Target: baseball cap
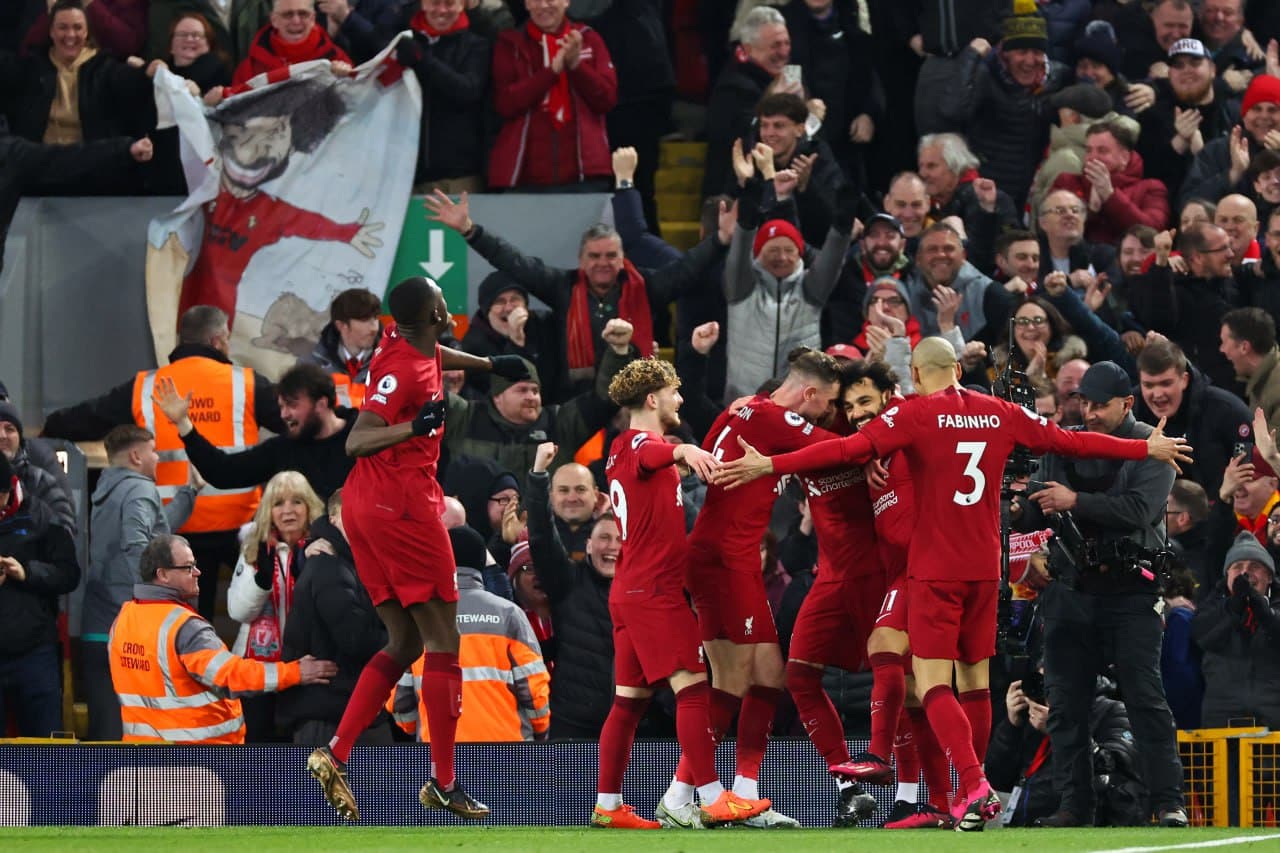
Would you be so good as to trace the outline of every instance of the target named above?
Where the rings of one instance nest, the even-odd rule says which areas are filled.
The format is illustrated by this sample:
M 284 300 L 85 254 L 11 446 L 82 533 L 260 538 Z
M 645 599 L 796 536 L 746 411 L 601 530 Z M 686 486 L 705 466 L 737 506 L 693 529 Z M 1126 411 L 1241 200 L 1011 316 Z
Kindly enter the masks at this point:
M 866 224 L 864 233 L 869 232 L 874 224 L 879 223 L 886 223 L 901 235 L 905 236 L 904 227 L 898 219 L 890 214 L 883 212 L 879 212 L 869 218 Z
M 838 343 L 828 347 L 825 351 L 826 354 L 835 358 L 839 358 L 852 360 L 863 358 L 863 354 L 857 347 L 850 344 Z
M 1113 361 L 1103 361 L 1090 366 L 1082 378 L 1077 391 L 1080 395 L 1095 403 L 1106 403 L 1115 398 L 1132 395 L 1132 381 L 1126 372 Z
M 1181 55 L 1186 55 L 1204 58 L 1212 58 L 1211 55 L 1200 40 L 1192 38 L 1184 38 L 1177 41 L 1173 44 L 1169 51 L 1168 56 L 1170 58 Z

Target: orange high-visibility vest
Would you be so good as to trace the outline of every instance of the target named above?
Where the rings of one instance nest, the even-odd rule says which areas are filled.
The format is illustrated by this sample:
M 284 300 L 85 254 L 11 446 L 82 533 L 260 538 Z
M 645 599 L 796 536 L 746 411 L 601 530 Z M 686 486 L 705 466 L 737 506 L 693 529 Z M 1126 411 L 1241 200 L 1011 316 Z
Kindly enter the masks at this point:
M 366 384 L 354 382 L 346 372 L 336 372 L 331 375 L 334 382 L 338 405 L 360 410 L 362 408 L 366 392 Z
M 135 422 L 153 433 L 160 460 L 156 472 L 156 486 L 166 504 L 188 480 L 187 453 L 175 427 L 152 401 L 157 378 L 166 377 L 173 379 L 178 395 L 192 394 L 190 417 L 194 425 L 211 444 L 227 452 L 241 451 L 258 443 L 258 427 L 254 413 L 254 382 L 252 370 L 200 356 L 191 356 L 155 370 L 139 372 L 135 379 L 132 408 Z M 234 530 L 253 518 L 260 496 L 259 487 L 222 489 L 206 486 L 197 497 L 193 512 L 179 532 L 189 533 Z
M 120 701 L 124 741 L 233 744 L 244 743 L 245 729 L 240 700 L 222 698 L 192 676 L 174 644 L 178 631 L 187 620 L 200 617 L 188 608 L 168 602 L 128 602 L 124 604 L 110 632 L 109 655 L 112 683 Z M 232 656 L 224 647 L 221 652 L 209 648 L 184 656 L 203 673 L 223 667 Z

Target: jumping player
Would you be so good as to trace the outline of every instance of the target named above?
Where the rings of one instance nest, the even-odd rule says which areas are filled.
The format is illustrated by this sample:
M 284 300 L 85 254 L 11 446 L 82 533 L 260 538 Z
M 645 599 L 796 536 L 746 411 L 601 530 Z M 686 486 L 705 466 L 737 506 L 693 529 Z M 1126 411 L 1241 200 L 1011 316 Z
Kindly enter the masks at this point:
M 611 382 L 608 396 L 631 415 L 629 426 L 614 440 L 606 461 L 608 491 L 623 544 L 610 590 L 609 608 L 613 626 L 615 699 L 601 734 L 598 796 L 591 822 L 595 827 L 657 829 L 661 824 L 641 818 L 622 800 L 621 787 L 636 728 L 657 686 L 667 681 L 675 694 L 677 734 L 683 756 L 687 758 L 702 805 L 699 816 L 704 826 L 739 822 L 770 808 L 770 800 L 746 800 L 722 788 L 714 765 L 715 743 L 710 727 L 708 705 L 709 688 L 699 652 L 699 629 L 684 595 L 687 542 L 684 533 L 683 494 L 675 463 L 683 463 L 708 482 L 718 462 L 710 453 L 693 444 L 667 444 L 664 434 L 680 425 L 680 381 L 670 363 L 650 358 L 629 363 Z M 538 456 L 554 456 L 555 445 L 542 444 Z
M 1004 465 L 1016 444 L 1038 453 L 1053 452 L 1066 456 L 1130 459 L 1153 458 L 1173 464 L 1190 459 L 1185 441 L 1164 436 L 1161 423 L 1145 441 L 1120 439 L 1100 434 L 1067 432 L 1011 403 L 963 389 L 958 382 L 961 372 L 952 344 L 939 337 L 920 342 L 912 356 L 912 378 L 921 396 L 892 405 L 856 434 L 769 459 L 741 441 L 745 455 L 724 465 L 718 478 L 726 488 L 766 476 L 862 463 L 901 450 L 916 485 L 917 518 L 928 522 L 917 526 L 908 554 L 908 628 L 913 654 L 913 669 L 929 722 L 959 774 L 961 796 L 952 810 L 959 831 L 977 831 L 1000 812 L 1000 801 L 985 778 L 970 724 L 952 689 L 952 673 L 961 692 L 988 688 L 988 660 L 995 652 L 999 554 L 999 492 Z
M 358 820 L 359 811 L 346 779 L 346 760 L 356 739 L 374 719 L 405 669 L 427 650 L 422 695 L 431 734 L 432 778 L 421 788 L 419 800 L 426 808 L 444 808 L 466 819 L 486 818 L 489 808 L 465 794 L 454 775 L 454 739 L 461 706 L 461 672 L 458 662 L 456 569 L 449 537 L 440 519 L 443 496 L 435 475 L 446 411 L 441 372 L 460 369 L 491 371 L 500 375 L 522 375 L 524 367 L 516 357 L 477 358 L 438 346 L 439 336 L 447 331 L 449 315 L 441 289 L 427 278 L 413 277 L 396 284 L 387 297 L 394 324 L 386 330 L 369 368 L 369 394 L 348 439 L 347 453 L 358 458 L 344 488 L 343 519 L 358 573 L 388 631 L 388 644 L 364 667 L 332 742 L 311 752 L 307 768 L 319 782 L 326 798 L 345 820 Z
M 744 799 L 758 799 L 758 773 L 767 745 L 768 734 L 784 684 L 784 669 L 776 630 L 763 585 L 759 548 L 781 485 L 776 477 L 735 496 L 727 495 L 722 488 L 711 484 L 689 540 L 688 583 L 714 680 L 711 696 L 711 721 L 717 737 L 721 737 L 741 704 L 737 743 L 737 772 L 732 791 Z M 758 395 L 741 407 L 724 411 L 709 430 L 703 446 L 719 461 L 740 456 L 739 437 L 760 442 L 778 452 L 799 448 L 832 435 L 812 425 L 827 415 L 840 386 L 835 360 L 823 353 L 801 347 L 790 354 L 788 374 L 772 395 Z M 688 761 L 683 760 L 662 802 L 669 811 L 688 808 L 694 791 Z M 798 826 L 795 820 L 770 809 L 748 821 L 755 827 Z

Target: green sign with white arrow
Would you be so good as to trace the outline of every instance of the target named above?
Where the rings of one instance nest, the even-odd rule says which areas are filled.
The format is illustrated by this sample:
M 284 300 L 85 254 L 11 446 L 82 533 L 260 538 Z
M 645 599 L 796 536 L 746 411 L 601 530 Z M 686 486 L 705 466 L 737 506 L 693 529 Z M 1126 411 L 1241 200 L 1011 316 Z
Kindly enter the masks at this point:
M 387 289 L 397 282 L 412 276 L 425 274 L 437 282 L 442 289 L 451 313 L 465 315 L 469 313 L 467 264 L 469 248 L 465 240 L 455 231 L 439 223 L 428 220 L 422 197 L 410 197 L 409 206 Z

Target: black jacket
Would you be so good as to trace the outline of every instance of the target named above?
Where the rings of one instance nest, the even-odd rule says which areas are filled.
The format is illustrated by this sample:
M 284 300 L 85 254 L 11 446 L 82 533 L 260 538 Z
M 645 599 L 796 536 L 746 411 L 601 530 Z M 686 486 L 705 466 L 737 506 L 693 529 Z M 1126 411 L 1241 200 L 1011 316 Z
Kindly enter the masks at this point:
M 277 722 L 282 729 L 292 730 L 307 721 L 320 720 L 336 723 L 340 721 L 362 670 L 370 658 L 385 645 L 388 636 L 367 592 L 357 576 L 349 544 L 338 530 L 324 517 L 310 523 L 310 538 L 327 540 L 333 547 L 335 555 L 319 553 L 306 559 L 306 569 L 296 583 L 293 600 L 282 641 L 282 660 L 293 661 L 309 654 L 319 659 L 335 661 L 339 672 L 326 684 L 303 685 L 281 692 L 276 706 Z
M 1184 436 L 1194 449 L 1194 463 L 1182 463 L 1182 477 L 1200 483 L 1212 500 L 1216 499 L 1226 465 L 1232 457 L 1236 443 L 1252 441 L 1252 413 L 1239 397 L 1209 383 L 1206 375 L 1193 366 L 1190 370 L 1190 381 L 1179 410 L 1166 424 L 1165 433 L 1171 436 Z M 1154 426 L 1160 420 L 1149 408 L 1139 389 L 1135 389 L 1134 413 L 1138 420 Z
M 1009 722 L 1007 714 L 1001 714 L 991 738 L 985 761 L 985 771 L 993 787 L 1003 791 L 1021 784 L 1023 789 L 1010 820 L 1012 826 L 1030 826 L 1036 818 L 1052 814 L 1059 808 L 1060 796 L 1053 788 L 1053 753 L 1048 747 L 1048 736 L 1037 731 L 1023 720 L 1022 725 L 1015 726 Z M 1124 780 L 1137 780 L 1140 776 L 1140 761 L 1136 743 L 1132 736 L 1127 710 L 1123 702 L 1109 698 L 1101 688 L 1093 699 L 1090 715 L 1090 732 L 1094 745 L 1093 758 L 1095 775 L 1107 777 L 1107 787 Z M 1128 825 L 1131 821 L 1119 815 L 1105 822 L 1100 807 L 1098 825 Z M 1034 773 L 1028 774 L 1042 746 L 1046 751 Z M 1099 679 L 1099 688 L 1111 685 L 1104 679 Z
M 135 377 L 129 379 L 98 397 L 54 412 L 47 417 L 42 434 L 47 437 L 61 438 L 73 441 L 99 441 L 115 426 L 135 423 L 132 405 Z M 275 391 L 270 381 L 255 371 L 253 375 L 254 383 L 254 416 L 258 425 L 278 434 L 284 432 Z M 169 355 L 169 363 L 188 357 L 197 356 L 231 364 L 230 359 L 218 350 L 201 344 L 179 344 Z
M 537 368 L 544 404 L 565 403 L 573 396 L 562 358 L 561 334 L 556 327 L 557 320 L 541 311 L 530 310 L 525 327 L 526 345 L 518 346 L 510 339 L 496 332 L 488 321 L 487 313 L 477 309 L 461 342 L 461 347 L 465 352 L 481 357 L 501 355 L 516 355 L 526 358 Z M 475 399 L 483 399 L 489 395 L 489 373 L 472 372 L 467 374 L 467 386 Z
M 1236 280 L 1228 278 L 1209 280 L 1190 276 L 1174 275 L 1168 266 L 1153 265 L 1147 273 L 1132 280 L 1129 295 L 1130 307 L 1137 320 L 1149 330 L 1160 332 L 1181 346 L 1189 360 L 1203 371 L 1216 386 L 1229 389 L 1237 388 L 1234 368 L 1219 351 L 1221 319 L 1226 312 L 1241 305 Z
M 744 138 L 749 131 L 755 115 L 755 108 L 772 79 L 769 72 L 752 62 L 740 62 L 730 59 L 711 90 L 707 110 L 707 155 L 701 193 L 702 198 L 720 193 L 734 180 L 731 153 L 734 140 Z
M 358 414 L 355 409 L 339 408 L 336 413 L 346 422 L 344 428 L 326 439 L 294 439 L 284 435 L 277 435 L 242 452 L 229 453 L 213 445 L 195 428 L 181 437 L 189 458 L 205 480 L 216 488 L 231 489 L 264 484 L 280 471 L 295 470 L 302 474 L 322 501 L 343 485 L 356 460 L 346 454 L 345 444 Z
M 322 329 L 316 345 L 309 354 L 300 358 L 298 362 L 314 364 L 331 374 L 348 374 L 347 364 L 340 354 L 342 345 L 340 333 L 334 323 L 331 321 Z M 374 350 L 372 348 L 365 356 L 353 381 L 367 383 L 369 367 Z
M 794 219 L 806 243 L 818 247 L 822 246 L 831 227 L 835 213 L 837 194 L 847 181 L 830 146 L 821 138 L 812 140 L 805 138 L 796 143 L 793 157 L 817 154 L 809 181 L 804 192 L 793 192 L 790 204 L 778 202 L 771 182 L 766 182 L 761 207 L 761 220 L 765 221 L 776 218 Z M 725 193 L 736 196 L 740 191 L 734 178 L 729 186 L 724 188 Z M 753 145 L 759 141 L 754 129 L 747 143 Z
M 967 249 L 968 261 L 989 276 L 995 269 L 994 246 L 996 238 L 1004 231 L 1018 226 L 1018 215 L 1011 196 L 997 185 L 996 211 L 989 213 L 982 209 L 971 181 L 964 181 L 958 185 L 951 199 L 945 205 L 933 207 L 932 217 L 937 222 L 949 216 L 957 216 L 964 222 L 967 235 Z
M 1273 583 L 1270 596 L 1263 596 L 1251 590 L 1247 598 L 1231 595 L 1223 579 L 1200 602 L 1192 622 L 1192 638 L 1203 651 L 1202 664 L 1205 686 L 1201 725 L 1205 727 L 1225 727 L 1230 719 L 1251 716 L 1261 725 L 1273 727 L 1280 725 L 1280 608 Z
M 588 10 L 582 13 L 573 13 L 574 20 L 587 25 L 598 32 L 605 44 L 617 72 L 619 106 L 649 99 L 668 96 L 675 90 L 675 73 L 670 59 L 664 23 L 663 3 L 658 0 L 611 0 L 607 4 L 593 3 L 593 7 L 608 6 L 597 15 Z
M 1180 155 L 1173 150 L 1170 143 L 1175 136 L 1175 108 L 1198 110 L 1203 118 L 1199 129 L 1206 143 L 1229 133 L 1231 128 L 1239 119 L 1238 101 L 1233 105 L 1231 88 L 1220 77 L 1213 80 L 1214 100 L 1208 104 L 1189 106 L 1178 101 L 1167 78 L 1149 81 L 1156 93 L 1155 105 L 1137 115 L 1141 131 L 1136 148 L 1143 160 L 1145 177 L 1158 179 L 1168 186 L 1171 199 L 1176 197 L 1193 159 L 1191 152 Z
M 589 560 L 570 561 L 553 520 L 548 494 L 550 478 L 546 473 L 528 473 L 525 503 L 528 514 L 529 544 L 537 579 L 551 601 L 552 617 L 558 648 L 551 684 L 551 699 L 553 710 L 553 737 L 557 719 L 572 726 L 599 732 L 611 708 L 614 691 L 612 622 L 607 603 L 611 581 L 598 573 Z
M 489 100 L 492 43 L 468 29 L 442 36 L 432 45 L 423 33 L 414 33 L 412 52 L 402 46 L 397 48 L 397 56 L 413 56 L 412 69 L 422 88 L 423 102 L 415 183 L 485 173 L 487 147 L 485 126 Z M 410 29 L 410 21 L 421 6 L 410 2 L 403 7 L 395 29 L 382 34 L 386 42 L 398 32 Z
M 41 518 L 25 499 L 13 514 L 0 520 L 0 555 L 14 557 L 24 568 L 27 577 L 21 582 L 10 576 L 0 586 L 0 660 L 26 654 L 39 646 L 58 642 L 57 621 L 60 595 L 72 592 L 80 582 L 81 572 L 71 534 L 62 526 Z

